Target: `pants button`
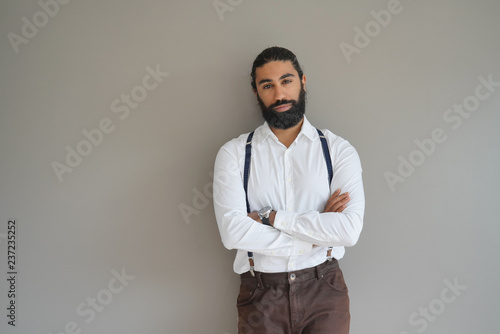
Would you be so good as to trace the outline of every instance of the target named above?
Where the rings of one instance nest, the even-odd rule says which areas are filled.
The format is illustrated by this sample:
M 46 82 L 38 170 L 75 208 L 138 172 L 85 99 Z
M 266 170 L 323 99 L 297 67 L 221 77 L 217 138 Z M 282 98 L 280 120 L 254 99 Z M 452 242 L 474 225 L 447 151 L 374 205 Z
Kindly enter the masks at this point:
M 289 276 L 290 280 L 292 280 L 292 281 L 296 279 L 296 274 L 295 273 L 291 273 Z

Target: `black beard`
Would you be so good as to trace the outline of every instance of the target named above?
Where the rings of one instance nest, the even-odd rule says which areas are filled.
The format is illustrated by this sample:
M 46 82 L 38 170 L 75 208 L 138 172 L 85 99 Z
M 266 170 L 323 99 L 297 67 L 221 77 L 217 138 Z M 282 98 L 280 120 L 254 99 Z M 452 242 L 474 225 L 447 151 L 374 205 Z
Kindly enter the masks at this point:
M 305 112 L 306 92 L 302 87 L 298 101 L 294 100 L 281 100 L 267 107 L 265 105 L 258 95 L 257 96 L 260 108 L 261 108 L 263 117 L 270 127 L 281 129 L 288 129 L 296 125 L 303 119 Z M 273 109 L 280 105 L 289 103 L 292 105 L 290 109 L 284 112 L 278 112 Z

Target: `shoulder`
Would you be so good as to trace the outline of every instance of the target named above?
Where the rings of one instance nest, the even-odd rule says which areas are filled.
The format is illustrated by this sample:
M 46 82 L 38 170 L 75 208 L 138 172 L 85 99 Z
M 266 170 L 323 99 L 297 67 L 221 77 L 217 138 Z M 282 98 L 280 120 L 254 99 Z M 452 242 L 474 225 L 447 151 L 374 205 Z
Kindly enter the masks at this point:
M 264 124 L 258 127 L 253 131 L 241 134 L 237 137 L 232 139 L 227 142 L 220 148 L 219 153 L 222 151 L 230 152 L 234 154 L 237 154 L 245 151 L 246 144 L 248 140 L 251 133 L 256 134 L 253 137 L 253 141 L 255 141 L 255 138 L 261 136 L 266 130 L 266 122 Z
M 320 129 L 323 133 L 326 139 L 331 153 L 336 161 L 341 161 L 346 159 L 352 161 L 356 161 L 359 165 L 360 161 L 358 153 L 354 147 L 349 141 L 327 129 Z
M 328 129 L 324 129 L 319 127 L 316 127 L 309 122 L 306 117 L 304 120 L 303 130 L 309 138 L 319 138 L 320 134 L 318 130 L 323 134 L 331 151 L 334 149 L 337 149 L 347 147 L 352 147 L 352 145 L 345 139 L 337 135 Z
M 231 153 L 236 154 L 240 151 L 244 151 L 246 143 L 250 132 L 248 133 L 244 133 L 239 136 L 228 141 L 219 149 L 219 154 L 221 151 L 225 151 Z
M 349 141 L 340 136 L 337 135 L 331 131 L 327 129 L 320 129 L 321 133 L 322 132 L 326 139 L 330 147 L 339 148 L 345 148 L 349 147 L 354 149 L 354 148 L 349 142 Z
M 255 131 L 244 133 L 235 138 L 228 141 L 220 148 L 217 154 L 216 160 L 216 164 L 219 163 L 226 163 L 229 161 L 236 161 L 239 163 L 243 163 L 245 156 L 246 143 L 247 143 L 250 134 L 256 132 Z

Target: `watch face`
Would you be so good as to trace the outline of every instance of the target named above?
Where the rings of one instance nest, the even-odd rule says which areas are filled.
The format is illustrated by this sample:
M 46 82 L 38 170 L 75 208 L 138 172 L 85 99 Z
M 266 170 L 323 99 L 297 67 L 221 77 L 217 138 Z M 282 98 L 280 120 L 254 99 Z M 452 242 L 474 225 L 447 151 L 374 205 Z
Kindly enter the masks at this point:
M 267 206 L 259 210 L 258 215 L 264 217 L 269 215 L 269 214 L 272 210 L 273 209 L 269 206 Z

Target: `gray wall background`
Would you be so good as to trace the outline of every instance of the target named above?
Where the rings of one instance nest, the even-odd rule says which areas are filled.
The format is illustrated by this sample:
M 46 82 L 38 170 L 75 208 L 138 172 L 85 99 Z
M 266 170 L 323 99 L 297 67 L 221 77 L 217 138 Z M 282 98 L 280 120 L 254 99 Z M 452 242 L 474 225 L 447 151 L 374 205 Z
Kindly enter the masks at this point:
M 233 252 L 222 248 L 210 198 L 214 158 L 222 143 L 263 123 L 248 81 L 251 63 L 260 50 L 278 44 L 296 52 L 306 73 L 309 97 L 307 113 L 310 122 L 348 139 L 358 150 L 363 165 L 366 202 L 365 226 L 358 244 L 348 250 L 341 264 L 350 290 L 353 333 L 491 333 L 499 328 L 498 303 L 500 292 L 498 202 L 499 170 L 500 40 L 500 2 L 493 0 L 467 1 L 394 0 L 358 1 L 250 1 L 239 0 L 157 1 L 72 1 L 67 4 L 46 0 L 46 15 L 41 4 L 33 0 L 0 3 L 0 96 L 1 104 L 0 141 L 0 329 L 1 333 L 236 333 L 235 301 L 239 282 L 232 270 Z M 13 217 L 17 222 L 17 326 L 7 325 L 7 221 Z M 52 163 L 66 164 L 67 146 L 78 149 L 88 155 L 59 181 Z M 168 72 L 152 90 L 141 88 L 149 69 Z M 102 121 L 109 133 L 94 134 L 96 145 L 86 146 L 84 131 L 99 128 Z M 140 102 L 126 115 L 121 94 L 133 95 Z M 381 25 L 372 14 L 390 8 L 394 12 Z M 401 174 L 392 188 L 386 178 L 387 173 Z M 348 44 L 358 49 L 347 57 L 341 50 Z M 465 104 L 471 111 L 456 113 L 452 106 Z M 495 82 L 489 89 L 481 86 L 480 77 Z M 402 158 L 417 167 L 399 167 Z M 112 277 L 124 272 L 125 284 Z M 427 142 L 426 153 L 414 141 Z M 433 131 L 440 142 L 429 143 Z M 370 33 L 364 39 L 357 29 Z

